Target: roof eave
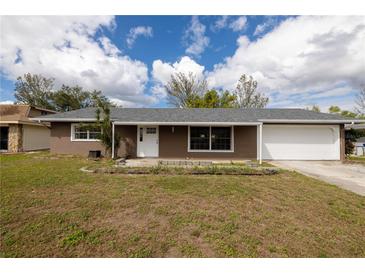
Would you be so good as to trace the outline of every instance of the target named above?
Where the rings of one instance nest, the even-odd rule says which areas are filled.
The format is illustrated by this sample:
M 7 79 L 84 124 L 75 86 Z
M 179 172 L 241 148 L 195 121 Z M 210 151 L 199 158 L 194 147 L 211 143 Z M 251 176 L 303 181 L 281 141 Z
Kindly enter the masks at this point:
M 29 118 L 30 120 L 35 121 L 52 122 L 92 122 L 96 121 L 96 118 L 52 118 L 40 117 L 37 117 L 33 118 Z
M 365 121 L 365 120 L 356 120 L 358 119 L 350 120 L 338 120 L 314 119 L 316 120 L 312 119 L 259 119 L 258 121 L 265 123 L 285 123 L 292 124 L 290 123 L 309 124 L 317 123 L 320 124 L 355 124 L 364 123 Z
M 261 122 L 250 122 L 252 121 L 244 122 L 172 122 L 174 121 L 168 122 L 156 122 L 136 121 L 127 121 L 129 122 L 123 121 L 117 121 L 118 120 L 114 121 L 115 126 L 116 125 L 187 125 L 185 126 L 192 125 L 259 125 L 263 123 Z

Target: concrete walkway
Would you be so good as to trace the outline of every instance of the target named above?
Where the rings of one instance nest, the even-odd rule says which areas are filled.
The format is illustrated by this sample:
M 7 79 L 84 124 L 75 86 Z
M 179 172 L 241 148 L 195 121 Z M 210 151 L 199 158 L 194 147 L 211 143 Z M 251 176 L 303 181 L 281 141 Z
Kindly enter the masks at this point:
M 271 163 L 281 168 L 292 170 L 296 171 L 305 175 L 320 179 L 331 184 L 333 184 L 345 189 L 352 191 L 365 197 L 365 166 L 356 164 L 344 164 L 338 161 L 274 161 L 269 163 Z

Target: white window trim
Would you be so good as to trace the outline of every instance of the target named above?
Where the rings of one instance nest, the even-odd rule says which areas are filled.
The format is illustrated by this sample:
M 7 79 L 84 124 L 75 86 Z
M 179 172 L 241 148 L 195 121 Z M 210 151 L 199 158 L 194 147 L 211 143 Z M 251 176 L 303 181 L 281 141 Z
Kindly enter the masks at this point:
M 230 125 L 231 126 L 217 125 L 200 125 L 197 127 L 209 127 L 209 150 L 201 150 L 190 149 L 190 128 L 191 126 L 189 124 L 188 129 L 188 138 L 187 151 L 192 153 L 197 152 L 199 153 L 204 152 L 209 153 L 214 152 L 233 153 L 234 151 L 234 126 Z M 211 128 L 214 127 L 230 127 L 231 129 L 231 150 L 212 150 L 211 147 Z
M 81 142 L 79 141 L 84 142 L 84 141 L 88 142 L 91 142 L 100 141 L 100 139 L 78 139 L 74 138 L 75 134 L 75 128 L 76 126 L 80 126 L 80 123 L 72 123 L 71 126 L 71 138 L 70 138 L 72 142 Z M 89 137 L 89 130 L 87 130 L 87 137 Z

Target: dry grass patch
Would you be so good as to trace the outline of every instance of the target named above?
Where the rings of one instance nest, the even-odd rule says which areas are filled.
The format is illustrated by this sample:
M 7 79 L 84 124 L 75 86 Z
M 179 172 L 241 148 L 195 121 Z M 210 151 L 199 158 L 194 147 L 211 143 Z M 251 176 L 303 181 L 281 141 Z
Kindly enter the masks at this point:
M 80 168 L 91 163 L 84 158 L 55 156 L 51 160 L 47 153 L 35 154 L 1 155 L 1 252 L 3 257 L 365 257 L 365 198 L 339 188 L 293 172 L 284 172 L 270 176 L 178 175 L 174 176 L 109 174 L 89 174 L 81 172 Z M 97 166 L 105 163 L 92 162 Z

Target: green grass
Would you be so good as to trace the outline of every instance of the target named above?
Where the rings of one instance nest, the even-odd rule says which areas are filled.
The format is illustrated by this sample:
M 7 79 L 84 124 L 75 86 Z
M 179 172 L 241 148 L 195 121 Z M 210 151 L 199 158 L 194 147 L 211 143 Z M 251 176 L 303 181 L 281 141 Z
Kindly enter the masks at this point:
M 113 165 L 111 161 L 89 161 L 83 158 L 36 153 L 32 154 L 1 155 L 1 216 L 1 256 L 6 257 L 365 257 L 365 198 L 332 185 L 292 172 L 284 171 L 270 176 L 206 175 L 145 175 L 86 173 L 79 171 L 81 167 L 87 166 L 95 168 Z
M 183 167 L 179 166 L 170 166 L 158 165 L 150 167 L 129 167 L 121 166 L 117 167 L 113 166 L 103 166 L 85 167 L 87 171 L 98 173 L 115 174 L 142 174 L 146 175 L 150 174 L 157 175 L 269 175 L 276 174 L 280 172 L 278 168 L 274 167 L 264 166 L 266 167 L 251 167 L 244 165 L 231 164 L 229 165 L 217 165 L 213 165 L 205 166 L 187 166 Z
M 345 161 L 343 161 L 347 164 L 356 164 L 365 165 L 365 156 L 347 156 Z

